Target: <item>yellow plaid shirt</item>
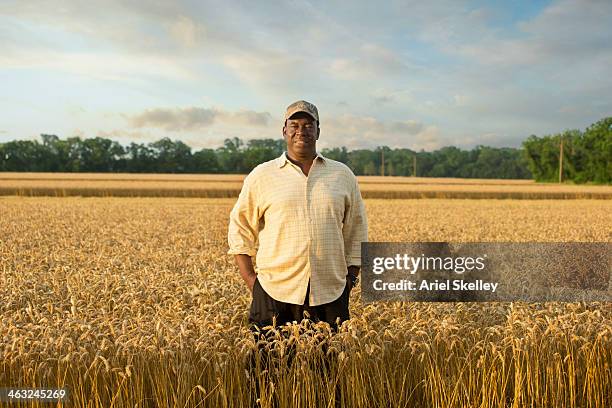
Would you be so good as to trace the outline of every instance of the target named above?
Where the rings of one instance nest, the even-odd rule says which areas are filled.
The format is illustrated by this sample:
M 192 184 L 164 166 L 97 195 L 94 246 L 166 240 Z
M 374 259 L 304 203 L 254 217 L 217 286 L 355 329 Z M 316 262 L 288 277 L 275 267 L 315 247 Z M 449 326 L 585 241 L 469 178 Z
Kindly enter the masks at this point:
M 309 305 L 315 306 L 332 302 L 340 297 L 345 287 L 348 266 L 361 264 L 360 254 L 362 242 L 367 242 L 367 218 L 356 177 L 346 165 L 317 154 L 307 177 L 296 164 L 291 163 L 284 152 L 279 158 L 260 164 L 246 177 L 239 197 L 231 212 L 228 232 L 229 254 L 245 254 L 256 257 L 255 269 L 262 288 L 275 300 L 293 304 L 304 304 L 308 284 L 310 280 Z

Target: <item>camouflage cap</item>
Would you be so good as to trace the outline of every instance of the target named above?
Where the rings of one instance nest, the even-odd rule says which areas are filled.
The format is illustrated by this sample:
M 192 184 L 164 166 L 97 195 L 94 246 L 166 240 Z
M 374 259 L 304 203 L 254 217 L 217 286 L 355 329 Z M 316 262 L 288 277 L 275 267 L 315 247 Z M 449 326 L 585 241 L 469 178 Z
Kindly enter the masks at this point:
M 304 100 L 300 100 L 293 103 L 287 107 L 285 115 L 285 121 L 293 115 L 298 112 L 304 112 L 308 114 L 312 117 L 319 123 L 319 118 L 318 111 L 315 105 Z

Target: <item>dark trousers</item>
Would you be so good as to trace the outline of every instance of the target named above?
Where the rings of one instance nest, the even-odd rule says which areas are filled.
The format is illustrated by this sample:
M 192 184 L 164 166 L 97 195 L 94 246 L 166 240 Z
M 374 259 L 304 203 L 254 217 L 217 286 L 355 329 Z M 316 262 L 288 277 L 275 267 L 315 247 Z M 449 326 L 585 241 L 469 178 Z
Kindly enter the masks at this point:
M 273 321 L 276 320 L 276 326 L 281 326 L 287 323 L 295 322 L 300 323 L 304 317 L 314 322 L 322 321 L 327 322 L 335 332 L 342 322 L 349 319 L 349 297 L 351 288 L 348 278 L 343 292 L 339 298 L 329 303 L 317 306 L 309 306 L 309 298 L 310 282 L 307 289 L 305 301 L 303 305 L 298 305 L 282 302 L 274 299 L 264 291 L 257 278 L 253 286 L 252 301 L 249 314 L 249 323 L 252 331 L 256 332 L 260 332 L 263 327 L 273 325 Z
M 262 370 L 265 366 L 266 378 L 263 383 L 270 380 L 269 376 L 272 375 L 273 367 L 278 360 L 278 354 L 270 346 L 274 336 L 273 332 L 264 328 L 268 326 L 279 327 L 292 322 L 300 323 L 304 318 L 314 322 L 327 322 L 331 327 L 332 331 L 336 332 L 344 320 L 349 320 L 349 297 L 351 289 L 351 285 L 348 278 L 343 292 L 339 298 L 329 303 L 317 306 L 309 306 L 309 297 L 310 283 L 307 289 L 305 301 L 303 305 L 298 305 L 282 302 L 274 299 L 267 294 L 256 278 L 252 293 L 253 297 L 249 313 L 249 327 L 255 338 L 258 348 L 257 353 L 252 355 L 249 365 L 249 371 L 254 376 L 257 372 L 257 365 Z M 324 358 L 324 371 L 321 375 L 328 376 L 331 372 L 331 359 L 336 356 L 327 356 L 327 342 L 321 345 Z M 290 368 L 293 362 L 295 353 L 295 343 L 293 343 L 286 352 L 286 368 Z M 260 379 L 254 378 L 256 398 L 260 398 Z M 340 398 L 338 389 L 336 389 L 336 406 L 339 406 Z

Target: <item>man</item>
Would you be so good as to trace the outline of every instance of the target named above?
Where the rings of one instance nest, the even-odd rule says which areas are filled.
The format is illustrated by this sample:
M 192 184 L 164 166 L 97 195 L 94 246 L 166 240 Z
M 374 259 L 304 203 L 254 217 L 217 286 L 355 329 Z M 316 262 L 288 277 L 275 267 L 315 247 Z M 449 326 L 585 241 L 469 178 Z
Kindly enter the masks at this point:
M 307 101 L 297 101 L 287 108 L 282 132 L 288 148 L 279 158 L 260 164 L 245 178 L 242 190 L 231 213 L 228 233 L 229 253 L 234 255 L 242 277 L 252 292 L 252 302 L 249 315 L 250 327 L 255 329 L 270 325 L 275 321 L 277 325 L 302 320 L 305 312 L 313 321 L 326 321 L 336 330 L 341 322 L 349 319 L 349 293 L 357 282 L 360 266 L 361 242 L 367 241 L 367 220 L 356 177 L 346 165 L 324 157 L 315 150 L 320 133 L 318 109 Z M 256 268 L 251 260 L 256 255 Z

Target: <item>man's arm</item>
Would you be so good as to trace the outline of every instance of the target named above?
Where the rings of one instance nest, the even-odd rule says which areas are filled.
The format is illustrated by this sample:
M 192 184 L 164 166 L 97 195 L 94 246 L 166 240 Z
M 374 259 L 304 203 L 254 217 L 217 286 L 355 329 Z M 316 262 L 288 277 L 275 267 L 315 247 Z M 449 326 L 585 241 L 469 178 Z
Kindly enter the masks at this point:
M 253 288 L 257 275 L 254 269 L 251 256 L 244 254 L 235 254 L 235 260 L 239 268 L 240 274 L 243 279 L 252 293 Z
M 241 276 L 245 281 L 251 291 L 255 282 L 256 274 L 253 265 L 252 258 L 257 252 L 260 223 L 260 217 L 259 208 L 257 204 L 257 193 L 250 174 L 245 179 L 242 190 L 235 205 L 230 214 L 229 226 L 228 231 L 229 254 L 235 255 L 235 260 L 238 266 Z
M 361 260 L 361 242 L 367 242 L 367 218 L 363 201 L 361 196 L 356 178 L 355 177 L 350 205 L 345 213 L 345 218 L 343 221 L 343 235 L 345 247 L 345 256 L 348 269 L 348 274 L 355 278 L 359 275 Z

